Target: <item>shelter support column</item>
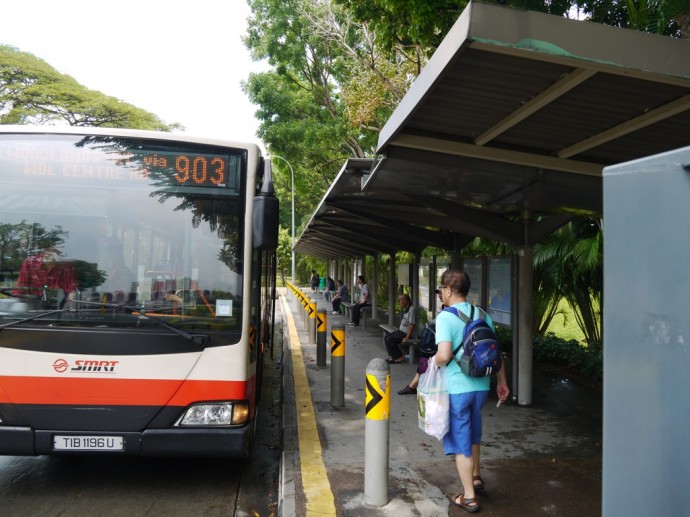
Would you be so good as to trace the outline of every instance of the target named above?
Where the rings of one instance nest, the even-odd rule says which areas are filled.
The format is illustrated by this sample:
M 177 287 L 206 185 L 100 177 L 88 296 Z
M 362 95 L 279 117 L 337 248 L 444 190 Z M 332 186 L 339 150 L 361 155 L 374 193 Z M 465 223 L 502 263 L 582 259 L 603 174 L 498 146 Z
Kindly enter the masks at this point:
M 419 271 L 420 255 L 416 252 L 413 257 L 411 285 L 412 299 L 412 305 L 416 307 L 419 311 Z
M 359 267 L 355 273 L 354 278 L 354 285 L 357 285 L 357 277 L 360 275 L 364 276 L 368 281 L 370 285 L 371 279 L 370 275 L 367 274 L 366 267 L 366 257 L 364 254 L 360 259 L 360 263 Z
M 370 290 L 371 302 L 371 309 L 372 319 L 378 319 L 378 261 L 379 255 L 372 255 L 372 277 L 370 281 L 371 286 Z
M 452 251 L 450 255 L 451 263 L 449 268 L 452 269 L 462 269 L 463 267 L 463 261 L 461 251 Z
M 396 273 L 396 252 L 391 250 L 390 257 L 390 261 L 388 275 L 388 300 L 389 304 L 388 319 L 388 325 L 395 325 L 395 307 L 397 290 Z
M 429 306 L 428 308 L 432 316 L 432 319 L 435 319 L 437 312 L 438 307 L 437 300 L 438 299 L 435 293 L 435 289 L 437 288 L 437 280 L 436 275 L 437 271 L 436 260 L 436 255 L 432 255 L 431 262 L 429 268 L 429 290 L 428 294 L 429 298 Z
M 518 304 L 519 308 L 518 313 L 518 387 L 517 400 L 519 405 L 530 405 L 532 401 L 533 349 L 533 331 L 532 327 L 533 311 L 533 278 L 534 274 L 533 263 L 533 251 L 532 246 L 526 244 L 520 248 L 519 257 Z M 526 210 L 523 214 L 523 222 L 526 231 L 530 213 Z

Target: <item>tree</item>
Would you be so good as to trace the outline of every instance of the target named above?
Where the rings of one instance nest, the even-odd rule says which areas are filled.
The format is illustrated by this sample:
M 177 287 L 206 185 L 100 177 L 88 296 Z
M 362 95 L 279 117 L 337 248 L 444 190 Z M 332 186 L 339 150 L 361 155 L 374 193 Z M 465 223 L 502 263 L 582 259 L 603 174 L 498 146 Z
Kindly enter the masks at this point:
M 41 252 L 47 260 L 55 260 L 63 255 L 62 246 L 70 234 L 59 225 L 49 229 L 39 223 L 23 220 L 16 224 L 6 223 L 0 224 L 0 271 L 18 271 L 23 261 L 32 253 Z
M 279 227 L 278 246 L 276 251 L 277 269 L 280 275 L 283 285 L 286 285 L 286 277 L 289 277 L 291 273 L 291 262 L 292 254 L 291 237 L 290 233 L 286 227 Z
M 573 310 L 575 318 L 589 345 L 600 348 L 602 344 L 601 314 L 603 298 L 603 234 L 600 220 L 581 216 L 562 227 L 535 246 L 534 254 L 535 268 L 535 277 L 539 276 L 545 287 L 553 292 L 551 303 L 557 303 L 561 298 L 565 298 Z
M 613 2 L 606 2 L 599 0 L 585 0 L 578 3 L 578 7 L 586 14 L 591 21 L 648 32 L 687 39 L 690 35 L 690 0 L 628 0 Z
M 347 158 L 372 156 L 375 150 L 378 133 L 421 68 L 423 61 L 421 54 L 408 50 L 393 57 L 378 47 L 377 38 L 366 24 L 355 22 L 349 12 L 328 0 L 249 0 L 252 11 L 245 43 L 256 59 L 266 59 L 273 68 L 270 72 L 251 75 L 243 86 L 251 101 L 259 107 L 256 115 L 260 122 L 259 135 L 271 151 L 291 163 L 295 174 L 295 205 L 298 230 L 313 211 Z M 289 200 L 292 187 L 289 167 L 281 160 L 275 162 L 275 188 L 280 199 Z M 288 203 L 282 203 L 281 222 L 289 221 Z
M 383 48 L 390 51 L 399 46 L 408 48 L 413 47 L 423 48 L 430 52 L 429 56 L 441 42 L 458 17 L 467 5 L 469 1 L 439 0 L 369 0 L 365 2 L 358 0 L 336 0 L 337 3 L 347 8 L 354 18 L 363 22 L 368 21 L 371 28 L 377 35 Z
M 153 114 L 100 92 L 87 89 L 69 76 L 58 72 L 44 61 L 33 55 L 10 46 L 0 45 L 0 124 L 52 124 L 65 123 L 71 126 L 99 126 L 168 131 L 181 128 L 180 124 L 166 124 Z

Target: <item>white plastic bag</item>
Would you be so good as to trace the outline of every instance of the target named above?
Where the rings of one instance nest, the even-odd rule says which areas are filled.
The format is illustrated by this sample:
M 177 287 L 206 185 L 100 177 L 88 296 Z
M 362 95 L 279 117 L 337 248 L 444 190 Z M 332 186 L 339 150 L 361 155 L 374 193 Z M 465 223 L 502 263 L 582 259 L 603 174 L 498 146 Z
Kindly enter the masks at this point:
M 445 376 L 433 358 L 431 358 L 426 372 L 420 376 L 419 383 L 417 389 L 418 421 L 419 427 L 426 433 L 440 440 L 449 430 L 449 397 L 445 382 Z

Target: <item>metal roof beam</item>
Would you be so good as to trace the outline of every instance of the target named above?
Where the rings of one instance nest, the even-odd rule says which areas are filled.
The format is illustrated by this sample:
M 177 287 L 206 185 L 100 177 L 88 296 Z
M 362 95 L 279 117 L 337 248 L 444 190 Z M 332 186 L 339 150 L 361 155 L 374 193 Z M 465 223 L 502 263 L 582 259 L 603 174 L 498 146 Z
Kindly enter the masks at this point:
M 542 169 L 548 169 L 592 176 L 601 177 L 603 165 L 548 156 L 531 153 L 481 146 L 459 142 L 406 134 L 399 134 L 392 139 L 389 145 L 441 153 L 451 155 L 462 156 L 516 165 L 520 165 Z
M 583 152 L 607 142 L 628 134 L 655 123 L 684 112 L 690 109 L 690 94 L 655 109 L 649 111 L 641 115 L 593 136 L 572 145 L 557 152 L 557 156 L 561 158 L 566 158 Z
M 536 112 L 596 74 L 596 70 L 579 68 L 567 74 L 551 86 L 524 104 L 519 108 L 477 137 L 474 141 L 475 145 L 483 146 L 488 142 Z
M 537 243 L 573 219 L 576 216 L 572 214 L 557 214 L 548 216 L 538 221 L 534 221 L 529 223 L 526 228 L 524 245 L 532 245 Z
M 336 257 L 345 257 L 366 255 L 372 252 L 370 248 L 359 246 L 346 246 L 334 240 L 327 240 L 316 237 L 311 237 L 300 241 L 299 246 L 296 246 L 296 251 L 307 254 L 317 253 L 321 256 Z
M 523 230 L 522 225 L 494 215 L 489 212 L 473 209 L 439 197 L 421 196 L 415 196 L 414 201 L 427 207 L 419 209 L 415 216 L 417 224 L 424 226 L 429 226 L 450 232 L 461 238 L 468 237 L 469 241 L 476 237 L 517 244 L 523 243 Z M 410 212 L 399 209 L 391 208 L 387 210 L 388 214 L 398 220 L 404 220 L 410 217 Z M 362 206 L 359 211 L 368 211 L 366 206 Z M 435 213 L 427 212 L 426 208 L 433 209 Z
M 429 245 L 444 248 L 449 245 L 448 236 L 441 235 L 440 232 L 431 230 L 424 228 L 424 214 L 418 212 L 414 213 L 409 212 L 405 213 L 406 217 L 398 217 L 392 218 L 380 216 L 380 206 L 378 212 L 368 209 L 367 205 L 359 205 L 355 206 L 344 203 L 336 203 L 340 209 L 359 216 L 368 220 L 374 222 L 382 227 L 382 237 L 394 234 L 403 239 L 408 239 L 414 236 L 416 241 L 425 247 Z M 387 215 L 391 215 L 391 210 L 386 208 Z
M 399 249 L 403 250 L 416 251 L 426 246 L 410 238 L 410 235 L 402 235 L 393 228 L 377 226 L 364 227 L 364 225 L 344 222 L 336 216 L 320 217 L 320 219 L 342 228 L 344 228 L 352 232 L 352 239 L 358 239 L 364 236 L 371 238 L 372 237 L 379 240 L 379 247 L 381 250 L 388 249 Z M 384 243 L 389 244 L 388 248 L 380 245 Z
M 319 227 L 312 228 L 307 239 L 314 238 L 311 234 L 314 233 L 323 236 L 318 238 L 319 241 L 331 243 L 340 247 L 341 250 L 351 255 L 356 254 L 353 250 L 362 250 L 358 253 L 381 249 L 381 241 L 371 237 L 370 234 L 363 234 L 347 229 L 343 233 L 342 227 L 329 224 L 325 224 L 323 228 Z

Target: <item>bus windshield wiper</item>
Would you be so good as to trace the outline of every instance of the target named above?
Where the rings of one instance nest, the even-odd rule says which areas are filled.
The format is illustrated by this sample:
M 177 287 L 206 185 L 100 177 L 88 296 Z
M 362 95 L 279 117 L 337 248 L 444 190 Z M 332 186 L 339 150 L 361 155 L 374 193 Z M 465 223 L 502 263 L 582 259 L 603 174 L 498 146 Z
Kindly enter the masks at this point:
M 174 332 L 183 337 L 193 344 L 201 346 L 206 346 L 209 340 L 209 336 L 205 334 L 192 334 L 174 326 L 166 322 L 161 318 L 156 317 L 146 314 L 143 308 L 122 305 L 121 307 L 131 309 L 137 309 L 142 316 L 158 323 L 164 327 Z
M 204 334 L 192 334 L 167 323 L 163 319 L 147 314 L 143 306 L 119 304 L 95 302 L 76 300 L 72 300 L 72 302 L 89 305 L 95 305 L 106 308 L 125 309 L 135 311 L 140 315 L 155 322 L 177 334 L 185 338 L 189 342 L 201 346 L 206 346 L 209 340 L 209 336 Z
M 46 316 L 57 313 L 67 312 L 69 309 L 55 309 L 57 310 L 52 310 L 39 313 L 23 319 L 13 321 L 0 325 L 0 331 L 6 328 L 29 321 Z

